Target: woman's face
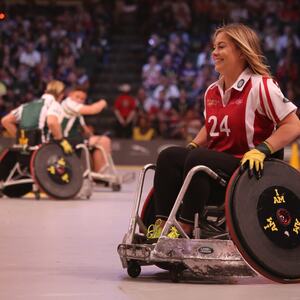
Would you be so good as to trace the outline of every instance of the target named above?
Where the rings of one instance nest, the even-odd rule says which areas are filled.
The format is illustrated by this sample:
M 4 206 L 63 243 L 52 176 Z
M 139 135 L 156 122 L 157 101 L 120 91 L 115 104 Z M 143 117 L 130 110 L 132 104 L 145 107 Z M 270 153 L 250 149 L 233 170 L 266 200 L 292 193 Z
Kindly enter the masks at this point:
M 236 68 L 238 66 L 242 66 L 245 62 L 241 50 L 237 48 L 237 47 L 225 32 L 220 32 L 216 37 L 214 43 L 214 49 L 212 53 L 212 57 L 214 61 L 215 65 L 215 70 L 221 74 L 221 75 L 225 75 Z

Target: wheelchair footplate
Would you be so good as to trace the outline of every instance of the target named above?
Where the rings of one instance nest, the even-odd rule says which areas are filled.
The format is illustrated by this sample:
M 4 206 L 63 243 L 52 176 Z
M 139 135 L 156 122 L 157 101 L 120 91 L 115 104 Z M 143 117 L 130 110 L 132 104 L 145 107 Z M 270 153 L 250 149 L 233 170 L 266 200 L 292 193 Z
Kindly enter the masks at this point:
M 198 278 L 210 280 L 223 280 L 230 277 L 252 277 L 258 274 L 251 269 L 241 256 L 231 240 L 188 239 L 182 238 L 176 239 L 172 239 L 165 237 L 161 237 L 156 244 L 120 244 L 118 250 L 123 266 L 131 277 L 137 277 L 141 271 L 137 274 L 136 270 L 145 265 L 156 265 L 161 268 L 169 270 L 171 279 L 174 282 L 184 279 L 183 275 L 188 271 Z

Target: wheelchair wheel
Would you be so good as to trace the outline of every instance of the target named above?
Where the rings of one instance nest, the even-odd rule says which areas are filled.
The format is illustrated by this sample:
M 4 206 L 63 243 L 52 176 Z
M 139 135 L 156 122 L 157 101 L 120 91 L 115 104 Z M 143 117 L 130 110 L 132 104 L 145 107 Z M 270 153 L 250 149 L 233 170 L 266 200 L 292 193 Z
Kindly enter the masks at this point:
M 18 152 L 10 150 L 11 149 L 7 149 L 2 152 L 0 159 L 0 181 L 4 181 L 9 177 L 10 173 L 18 161 L 19 156 L 20 156 Z M 32 188 L 33 184 L 31 183 L 15 183 L 17 184 L 6 186 L 4 186 L 1 191 L 2 194 L 8 197 L 13 198 L 18 198 L 23 196 L 32 191 Z M 30 177 L 25 176 L 21 176 L 15 177 L 14 175 L 11 179 L 12 181 L 16 181 L 24 179 L 30 179 Z
M 272 280 L 283 283 L 296 282 L 300 282 L 300 201 L 299 197 L 300 193 L 300 174 L 297 170 L 280 160 L 270 160 L 265 162 L 264 173 L 263 177 L 258 180 L 255 177 L 249 178 L 247 172 L 239 174 L 238 170 L 233 174 L 227 188 L 225 206 L 227 223 L 230 235 L 245 260 L 259 273 Z
M 15 152 L 8 150 L 10 149 L 6 149 L 1 153 L 0 158 L 0 180 L 6 180 L 15 164 L 17 160 Z
M 30 165 L 31 173 L 40 189 L 42 190 L 51 197 L 58 199 L 70 199 L 76 196 L 76 195 L 81 189 L 83 182 L 83 168 L 79 158 L 78 158 L 76 154 L 69 155 L 65 155 L 62 149 L 57 144 L 43 144 L 40 148 L 33 153 Z
M 141 272 L 141 267 L 138 263 L 138 262 L 134 260 L 130 260 L 128 263 L 127 272 L 130 277 L 135 278 L 139 276 Z
M 33 184 L 31 183 L 25 183 L 23 184 L 19 184 L 8 186 L 3 188 L 2 193 L 8 197 L 13 198 L 18 198 L 23 196 L 32 191 L 32 188 Z M 28 177 L 22 177 L 18 179 L 28 179 Z

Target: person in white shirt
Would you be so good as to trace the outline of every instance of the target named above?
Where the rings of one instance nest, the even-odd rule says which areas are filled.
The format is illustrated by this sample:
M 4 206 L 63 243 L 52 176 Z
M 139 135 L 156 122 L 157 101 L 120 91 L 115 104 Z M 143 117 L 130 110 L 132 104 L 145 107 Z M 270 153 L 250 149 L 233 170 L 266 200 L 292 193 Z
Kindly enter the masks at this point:
M 108 136 L 102 135 L 94 135 L 90 128 L 86 124 L 83 117 L 85 115 L 92 115 L 97 114 L 107 107 L 107 103 L 105 99 L 100 99 L 96 102 L 90 105 L 84 104 L 87 98 L 87 93 L 83 90 L 79 88 L 75 88 L 69 93 L 67 98 L 63 100 L 62 105 L 64 113 L 64 117 L 62 121 L 62 128 L 64 137 L 68 139 L 72 145 L 75 145 L 83 142 L 87 137 L 89 146 L 101 146 L 107 156 L 111 153 L 111 140 Z M 96 148 L 92 152 L 92 161 L 93 159 L 92 167 L 94 172 L 100 172 L 106 165 L 106 159 L 100 149 Z
M 45 142 L 49 140 L 49 136 L 51 135 L 54 141 L 58 143 L 63 149 L 66 154 L 74 152 L 71 146 L 63 136 L 60 124 L 63 117 L 63 111 L 60 105 L 60 103 L 64 96 L 65 85 L 61 82 L 56 80 L 53 80 L 48 83 L 44 94 L 38 99 L 24 104 L 13 110 L 1 120 L 3 126 L 12 137 L 16 137 L 18 129 L 28 133 L 31 132 L 39 132 L 40 138 L 36 139 L 37 143 Z

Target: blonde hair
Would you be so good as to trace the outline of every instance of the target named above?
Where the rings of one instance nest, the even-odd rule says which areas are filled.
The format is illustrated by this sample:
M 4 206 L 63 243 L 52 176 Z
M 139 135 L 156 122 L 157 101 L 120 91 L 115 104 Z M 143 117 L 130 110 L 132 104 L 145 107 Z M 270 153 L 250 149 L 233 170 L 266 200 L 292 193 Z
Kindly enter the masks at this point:
M 56 99 L 62 94 L 65 88 L 65 86 L 63 82 L 57 80 L 53 80 L 49 82 L 46 87 L 45 93 L 53 95 Z
M 234 43 L 241 51 L 245 57 L 248 67 L 252 70 L 254 74 L 271 76 L 269 68 L 265 62 L 266 60 L 262 52 L 259 38 L 255 31 L 249 27 L 243 24 L 237 23 L 233 23 L 231 24 L 225 25 L 221 27 L 216 30 L 213 36 L 214 41 L 219 33 L 224 33 L 230 37 Z

